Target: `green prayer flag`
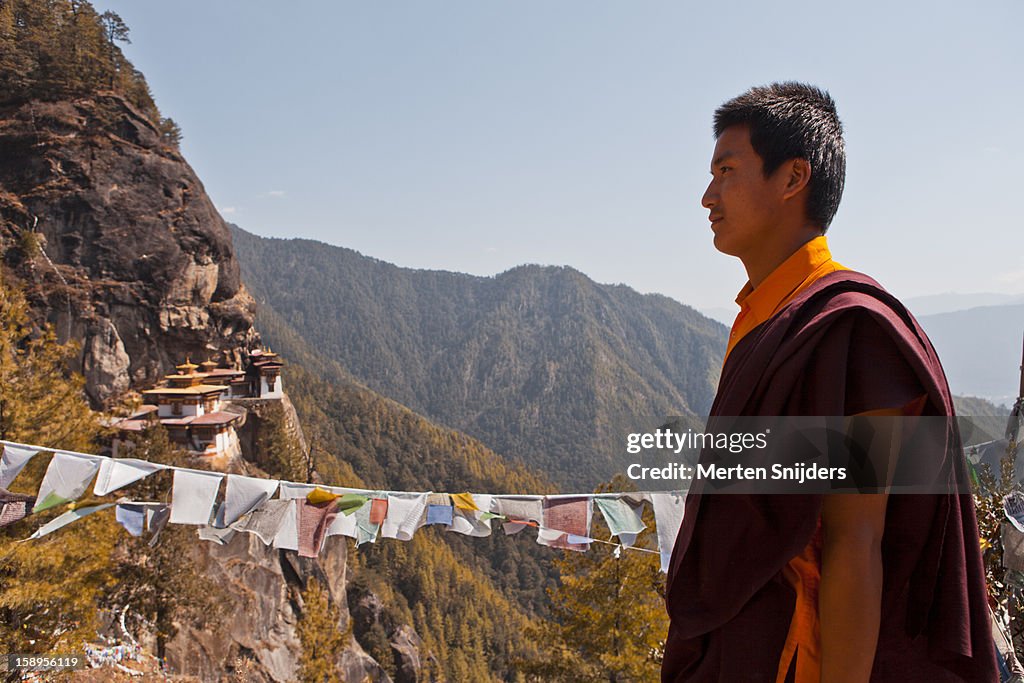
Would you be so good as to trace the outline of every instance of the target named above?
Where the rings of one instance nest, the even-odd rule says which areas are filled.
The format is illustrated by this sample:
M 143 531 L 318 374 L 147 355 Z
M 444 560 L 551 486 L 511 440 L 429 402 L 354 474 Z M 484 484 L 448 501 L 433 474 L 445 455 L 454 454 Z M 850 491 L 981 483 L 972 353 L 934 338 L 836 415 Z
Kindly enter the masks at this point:
M 344 494 L 337 499 L 338 510 L 344 514 L 349 515 L 353 514 L 364 505 L 369 500 L 368 496 L 357 494 Z

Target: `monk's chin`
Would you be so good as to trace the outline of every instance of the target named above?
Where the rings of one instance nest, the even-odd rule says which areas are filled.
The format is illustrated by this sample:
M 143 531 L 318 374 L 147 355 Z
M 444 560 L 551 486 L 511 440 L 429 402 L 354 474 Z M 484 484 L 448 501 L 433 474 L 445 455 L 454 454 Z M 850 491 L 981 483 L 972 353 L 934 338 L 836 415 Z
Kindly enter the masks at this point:
M 713 240 L 714 247 L 721 253 L 729 256 L 740 257 L 740 251 L 737 244 L 731 243 L 726 236 L 716 233 Z

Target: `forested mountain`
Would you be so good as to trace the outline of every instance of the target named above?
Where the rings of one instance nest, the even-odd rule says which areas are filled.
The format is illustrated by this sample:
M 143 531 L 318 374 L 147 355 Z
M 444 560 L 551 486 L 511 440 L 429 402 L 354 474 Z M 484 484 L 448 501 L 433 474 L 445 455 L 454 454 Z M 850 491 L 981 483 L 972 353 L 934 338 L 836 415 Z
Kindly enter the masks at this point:
M 694 416 L 708 411 L 716 387 L 725 345 L 725 327 L 666 297 L 640 294 L 625 286 L 598 284 L 569 267 L 522 266 L 493 277 L 401 268 L 349 250 L 311 241 L 260 238 L 235 227 L 233 231 L 235 249 L 247 283 L 262 306 L 268 307 L 323 357 L 372 388 L 433 419 L 477 437 L 501 454 L 518 458 L 564 485 L 591 488 L 622 469 L 622 437 L 626 432 L 654 426 L 666 415 Z M 264 336 L 273 345 L 281 341 L 268 329 Z
M 407 625 L 412 625 L 422 667 L 419 680 L 606 680 L 609 671 L 630 671 L 630 680 L 657 680 L 659 665 L 642 646 L 647 630 L 659 635 L 667 628 L 657 556 L 638 552 L 606 565 L 610 550 L 595 543 L 587 558 L 542 547 L 528 534 L 505 536 L 496 520 L 491 537 L 469 538 L 430 527 L 421 529 L 410 543 L 382 540 L 350 555 L 349 600 L 356 640 L 399 681 L 409 661 L 401 641 Z M 289 359 L 286 381 L 306 433 L 314 444 L 316 474 L 332 483 L 370 488 L 517 493 L 547 493 L 556 490 L 543 476 L 511 464 L 471 437 L 437 425 L 354 381 L 336 362 L 326 359 L 267 305 L 257 315 L 263 335 L 278 340 L 277 350 Z M 603 633 L 614 634 L 620 647 L 634 648 L 611 664 L 601 663 L 577 642 L 559 643 L 560 625 L 550 616 L 548 593 L 560 586 L 559 577 L 578 572 L 577 582 L 617 567 L 632 573 L 615 584 L 634 591 L 628 604 L 615 600 L 615 590 L 600 584 L 585 598 L 609 618 L 602 622 Z M 619 609 L 650 622 L 636 634 L 618 629 L 612 621 Z M 657 547 L 649 536 L 641 547 Z M 575 619 L 591 619 L 590 613 L 576 615 Z M 578 624 L 565 627 L 575 634 Z M 601 656 L 616 659 L 610 651 Z

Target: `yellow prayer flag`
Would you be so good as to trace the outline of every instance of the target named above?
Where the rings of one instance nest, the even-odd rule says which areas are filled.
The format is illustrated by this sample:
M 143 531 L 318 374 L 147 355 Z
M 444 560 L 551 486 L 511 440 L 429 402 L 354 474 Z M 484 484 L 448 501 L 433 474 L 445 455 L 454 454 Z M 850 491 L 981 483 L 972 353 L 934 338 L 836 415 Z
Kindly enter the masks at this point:
M 329 502 L 337 499 L 340 495 L 329 492 L 319 487 L 317 487 L 307 495 L 307 501 L 312 504 L 319 504 Z
M 456 508 L 466 510 L 479 511 L 479 509 L 472 497 L 472 494 L 468 493 L 459 493 L 455 494 L 451 494 L 451 498 Z

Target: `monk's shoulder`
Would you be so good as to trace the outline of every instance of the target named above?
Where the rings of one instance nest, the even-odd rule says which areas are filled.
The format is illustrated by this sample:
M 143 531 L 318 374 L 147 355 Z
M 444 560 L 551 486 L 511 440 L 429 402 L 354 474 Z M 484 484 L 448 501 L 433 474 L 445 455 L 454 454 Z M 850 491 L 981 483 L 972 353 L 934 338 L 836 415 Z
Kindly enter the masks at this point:
M 928 393 L 934 405 L 943 407 L 948 401 L 948 383 L 936 352 L 925 332 L 902 303 L 870 278 L 858 273 L 852 273 L 852 277 L 835 279 L 831 287 L 824 287 L 813 297 L 807 300 L 808 310 L 803 327 L 812 335 L 818 345 L 814 354 L 840 359 L 851 386 L 862 388 L 850 402 L 865 404 L 864 411 L 883 406 L 890 402 L 918 396 L 922 392 Z
M 872 278 L 856 271 L 846 270 L 834 272 L 822 277 L 797 302 L 797 315 L 801 324 L 832 325 L 841 322 L 846 326 L 864 326 L 873 323 L 883 330 L 891 332 L 895 337 L 909 340 L 918 336 L 919 327 L 906 307 Z

